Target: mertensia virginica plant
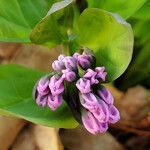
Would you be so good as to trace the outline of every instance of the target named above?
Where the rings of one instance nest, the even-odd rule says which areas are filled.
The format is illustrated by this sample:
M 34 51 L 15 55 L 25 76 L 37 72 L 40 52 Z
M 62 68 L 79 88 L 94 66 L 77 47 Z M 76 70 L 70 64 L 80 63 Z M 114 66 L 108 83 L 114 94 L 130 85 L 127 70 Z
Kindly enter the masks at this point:
M 1 0 L 2 5 L 0 5 L 1 10 L 6 10 L 1 12 L 2 19 L 0 21 L 0 41 L 9 42 L 17 42 L 21 43 L 42 45 L 47 47 L 50 49 L 60 45 L 63 53 L 59 55 L 57 60 L 51 63 L 53 70 L 47 72 L 39 71 L 12 64 L 10 65 L 0 65 L 0 114 L 10 115 L 28 120 L 34 123 L 52 127 L 63 128 L 73 128 L 80 124 L 84 126 L 90 133 L 94 134 L 103 133 L 107 131 L 109 124 L 115 124 L 121 117 L 118 110 L 114 105 L 114 98 L 104 83 L 112 82 L 116 79 L 125 71 L 131 61 L 133 49 L 133 32 L 130 24 L 125 21 L 141 7 L 144 3 L 144 1 L 140 2 L 119 2 L 115 2 L 110 0 L 98 3 L 95 1 L 88 0 L 79 2 L 80 1 L 69 0 L 57 1 L 37 0 L 33 1 L 29 0 L 19 1 L 9 1 L 9 6 L 5 0 Z M 132 5 L 134 9 L 126 9 L 131 7 Z M 40 61 L 44 63 L 44 59 Z M 29 12 L 31 9 L 31 15 Z

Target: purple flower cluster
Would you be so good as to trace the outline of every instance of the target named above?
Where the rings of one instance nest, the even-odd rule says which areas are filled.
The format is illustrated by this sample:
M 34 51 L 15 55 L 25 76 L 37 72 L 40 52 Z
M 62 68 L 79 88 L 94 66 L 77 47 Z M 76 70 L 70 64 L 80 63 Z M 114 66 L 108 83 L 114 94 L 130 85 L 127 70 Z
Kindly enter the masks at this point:
M 82 122 L 84 126 L 90 133 L 94 134 L 106 132 L 109 123 L 116 123 L 120 119 L 120 115 L 118 109 L 113 105 L 114 99 L 110 92 L 105 88 L 100 85 L 101 83 L 105 81 L 106 75 L 105 67 L 97 67 L 93 69 L 94 57 L 92 53 L 86 51 L 81 54 L 77 53 L 71 56 L 60 55 L 57 60 L 52 63 L 52 67 L 57 73 L 51 77 L 47 76 L 40 79 L 36 87 L 36 103 L 41 106 L 47 106 L 53 111 L 57 109 L 61 104 L 63 100 L 63 95 L 65 90 L 64 81 L 68 82 L 72 82 L 76 87 L 77 92 L 78 90 L 79 96 L 79 100 L 81 104 L 81 116 Z M 85 72 L 81 75 L 79 75 L 79 71 L 80 68 Z
M 106 132 L 108 128 L 108 124 L 111 123 L 115 123 L 120 119 L 120 115 L 118 110 L 117 109 L 113 104 L 114 99 L 110 92 L 105 88 L 103 86 L 103 89 L 99 90 L 97 90 L 97 94 L 92 93 L 94 92 L 85 93 L 87 94 L 81 93 L 80 94 L 80 100 L 81 104 L 84 108 L 83 107 L 82 117 L 82 121 L 85 127 L 89 132 L 93 134 L 102 133 Z
M 40 106 L 48 106 L 51 110 L 55 111 L 62 103 L 63 99 L 63 94 L 65 89 L 64 86 L 64 81 L 72 82 L 72 81 L 76 79 L 76 74 L 77 68 L 76 59 L 70 56 L 60 55 L 58 58 L 58 60 L 55 60 L 52 65 L 53 69 L 58 72 L 60 73 L 58 74 L 56 74 L 51 77 L 46 76 L 46 77 L 41 78 L 38 83 L 36 89 L 36 103 Z
M 51 78 L 47 76 L 40 79 L 37 85 L 36 94 L 36 103 L 40 106 L 49 106 L 53 111 L 56 110 L 57 107 L 61 105 L 62 101 L 62 97 L 64 90 L 63 78 L 61 76 L 55 75 L 51 77 Z
M 105 67 L 97 67 L 93 70 L 94 69 L 88 69 L 86 70 L 84 75 L 76 82 L 76 87 L 78 88 L 79 92 L 80 102 L 83 107 L 82 110 L 82 120 L 83 124 L 88 131 L 93 134 L 102 133 L 106 132 L 108 128 L 108 124 L 111 123 L 115 123 L 120 119 L 120 115 L 118 110 L 117 109 L 113 104 L 114 99 L 113 98 L 113 97 L 109 91 L 109 90 L 101 86 L 95 91 L 92 89 L 94 89 L 94 85 L 98 85 L 99 84 L 103 81 L 105 81 L 106 76 Z

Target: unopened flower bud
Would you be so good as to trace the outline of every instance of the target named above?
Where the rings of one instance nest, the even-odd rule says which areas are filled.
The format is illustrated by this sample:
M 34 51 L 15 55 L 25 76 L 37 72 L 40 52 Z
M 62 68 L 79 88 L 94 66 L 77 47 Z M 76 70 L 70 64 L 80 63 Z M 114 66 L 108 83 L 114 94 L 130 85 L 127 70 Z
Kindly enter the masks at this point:
M 47 77 L 42 77 L 39 81 L 37 85 L 37 90 L 39 95 L 40 94 L 42 96 L 43 96 L 49 93 L 50 89 L 49 91 L 49 77 L 45 76 Z
M 42 106 L 43 107 L 47 105 L 47 96 L 41 96 L 40 94 L 38 95 L 37 96 L 36 101 L 37 105 Z
M 113 96 L 112 95 L 108 89 L 104 87 L 103 88 L 97 91 L 99 97 L 103 100 L 108 104 L 113 104 L 114 100 Z
M 79 66 L 83 69 L 88 69 L 90 66 L 91 68 L 92 58 L 90 55 L 84 54 L 83 55 L 79 55 L 78 58 L 78 62 Z
M 58 60 L 61 61 L 66 57 L 66 56 L 62 54 L 58 56 Z
M 74 72 L 69 69 L 65 69 L 67 70 L 62 70 L 63 76 L 62 74 L 62 78 L 65 78 L 63 79 L 69 82 L 73 82 L 71 81 L 75 80 L 76 76 L 75 72 Z
M 53 96 L 55 96 L 63 93 L 64 91 L 64 87 L 63 80 L 64 82 L 63 78 L 57 75 L 53 75 L 50 80 L 49 85 L 49 87 Z
M 103 101 L 99 99 L 98 102 L 98 104 L 94 107 L 93 111 L 92 109 L 90 110 L 98 121 L 101 123 L 103 123 L 108 122 L 109 118 L 109 112 L 108 105 Z
M 62 95 L 58 95 L 54 96 L 50 95 L 48 97 L 48 102 L 47 103 L 51 110 L 55 111 L 62 103 L 63 99 Z
M 106 81 L 105 80 L 107 73 L 105 71 L 105 67 L 96 67 L 95 70 L 97 73 L 96 78 L 102 79 L 102 81 Z
M 96 77 L 97 73 L 98 72 L 93 71 L 92 69 L 88 69 L 83 77 L 89 79 L 91 83 L 91 85 L 96 84 L 100 83 L 99 82 Z
M 109 108 L 109 115 L 110 113 L 109 118 L 109 123 L 113 123 L 113 124 L 119 121 L 120 117 L 120 114 L 117 108 L 113 105 L 112 104 Z
M 89 132 L 93 134 L 97 134 L 99 131 L 99 124 L 95 117 L 94 117 L 92 113 L 86 110 L 85 109 L 82 113 L 82 121 L 84 126 Z
M 83 78 L 81 78 L 77 81 L 76 86 L 79 90 L 81 93 L 89 93 L 91 91 L 91 87 L 90 80 Z
M 98 105 L 98 101 L 96 97 L 93 93 L 89 93 L 83 94 L 79 93 L 80 103 L 81 101 L 82 107 L 83 105 L 86 109 L 91 110 L 92 108 L 92 111 L 95 107 L 96 106 Z
M 76 71 L 77 70 L 77 66 L 75 58 L 74 58 L 70 56 L 66 56 L 63 60 L 64 64 L 67 70 L 68 69 Z
M 103 123 L 99 122 L 90 111 L 84 110 L 82 112 L 82 121 L 84 126 L 90 133 L 95 134 L 102 133 L 106 132 L 108 128 L 108 124 L 107 122 Z
M 79 53 L 74 53 L 73 55 L 73 59 L 74 57 L 77 63 L 78 57 L 81 55 Z
M 56 71 L 60 71 L 64 69 L 65 69 L 64 63 L 62 61 L 56 60 L 52 63 L 52 68 Z

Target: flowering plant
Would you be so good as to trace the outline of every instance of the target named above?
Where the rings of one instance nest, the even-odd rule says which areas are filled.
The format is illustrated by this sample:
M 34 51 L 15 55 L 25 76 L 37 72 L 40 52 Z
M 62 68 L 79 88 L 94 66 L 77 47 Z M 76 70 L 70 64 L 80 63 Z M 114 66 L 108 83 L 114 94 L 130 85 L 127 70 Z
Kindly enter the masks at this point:
M 108 128 L 108 123 L 116 123 L 120 117 L 119 112 L 113 104 L 114 100 L 109 90 L 102 86 L 101 85 L 102 82 L 105 81 L 106 76 L 105 67 L 95 67 L 94 55 L 92 55 L 89 51 L 85 51 L 80 55 L 79 53 L 75 53 L 72 57 L 70 56 L 60 55 L 57 60 L 54 61 L 52 65 L 53 69 L 57 72 L 53 76 L 49 76 L 43 77 L 37 83 L 33 92 L 34 98 L 39 106 L 43 107 L 48 106 L 53 112 L 62 104 L 63 98 L 67 100 L 68 106 L 72 109 L 70 110 L 74 109 L 73 114 L 79 123 L 83 123 L 86 129 L 93 134 L 106 132 Z M 74 88 L 74 96 L 72 93 L 70 94 L 71 89 L 69 88 Z M 69 86 L 70 81 L 74 85 Z
M 114 100 L 112 95 L 104 84 L 115 80 L 126 70 L 131 60 L 133 48 L 133 33 L 130 24 L 125 21 L 131 15 L 138 10 L 139 6 L 143 5 L 145 1 L 125 1 L 124 4 L 110 0 L 106 2 L 98 2 L 91 0 L 81 1 L 66 0 L 60 1 L 54 0 L 50 1 L 46 0 L 41 1 L 39 0 L 10 1 L 8 6 L 6 1 L 1 0 L 2 5 L 0 5 L 2 19 L 0 22 L 0 40 L 7 42 L 19 42 L 31 44 L 31 43 L 43 45 L 51 48 L 60 45 L 63 47 L 63 52 L 52 64 L 53 71 L 49 72 L 44 72 L 30 69 L 16 65 L 0 65 L 0 86 L 2 87 L 0 90 L 0 113 L 23 118 L 32 122 L 52 127 L 67 128 L 77 127 L 78 123 L 83 124 L 86 129 L 93 134 L 102 133 L 106 131 L 109 123 L 116 123 L 120 117 L 119 112 L 114 105 Z M 8 10 L 8 16 L 4 11 Z M 125 9 L 131 7 L 132 5 L 133 9 Z M 29 9 L 32 10 L 29 15 Z M 5 8 L 10 7 L 9 10 Z

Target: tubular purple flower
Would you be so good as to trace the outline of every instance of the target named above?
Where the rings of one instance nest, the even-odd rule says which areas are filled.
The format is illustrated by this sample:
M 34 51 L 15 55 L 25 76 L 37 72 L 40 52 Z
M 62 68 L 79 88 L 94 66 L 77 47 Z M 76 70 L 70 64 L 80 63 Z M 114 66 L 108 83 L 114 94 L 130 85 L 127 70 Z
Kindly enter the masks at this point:
M 103 123 L 100 123 L 94 116 L 90 111 L 84 110 L 83 109 L 82 116 L 82 121 L 84 126 L 90 133 L 95 134 L 102 133 L 106 132 L 108 128 L 108 124 L 107 122 Z
M 102 81 L 106 81 L 105 80 L 107 73 L 105 71 L 105 67 L 96 67 L 95 70 L 97 73 L 96 78 L 102 79 Z
M 110 113 L 109 118 L 109 123 L 112 123 L 113 124 L 119 121 L 120 117 L 120 114 L 118 110 L 114 105 L 110 105 L 109 110 L 109 115 Z
M 57 75 L 53 75 L 50 80 L 49 85 L 50 91 L 51 89 L 52 96 L 55 96 L 63 93 L 64 91 L 64 83 L 63 85 L 64 79 L 63 78 Z
M 104 87 L 103 88 L 97 91 L 99 97 L 103 100 L 108 104 L 113 104 L 114 100 L 113 96 L 112 95 L 108 89 Z
M 91 68 L 92 58 L 91 56 L 86 54 L 81 54 L 83 55 L 79 55 L 78 58 L 78 63 L 82 69 L 88 69 L 90 66 Z
M 80 103 L 81 101 L 82 107 L 83 105 L 86 109 L 90 110 L 91 109 L 92 110 L 98 105 L 98 101 L 96 97 L 93 93 L 89 93 L 83 94 L 79 93 Z
M 108 122 L 109 118 L 109 112 L 108 105 L 103 101 L 99 99 L 98 102 L 100 103 L 97 105 L 96 106 L 94 109 L 90 109 L 90 110 L 93 114 L 96 119 L 101 123 L 103 123 Z
M 79 90 L 81 93 L 87 93 L 91 92 L 91 87 L 90 80 L 83 78 L 81 78 L 77 81 L 76 86 Z
M 96 84 L 100 83 L 99 82 L 96 77 L 97 73 L 98 72 L 96 72 L 91 69 L 87 69 L 87 70 L 83 77 L 89 79 L 91 83 L 91 85 Z
M 86 50 L 81 54 L 84 56 L 86 56 L 89 61 L 93 61 L 93 57 L 94 57 L 93 53 L 90 53 L 92 52 L 87 50 L 86 52 Z
M 49 77 L 45 76 L 47 77 L 42 77 L 39 81 L 37 85 L 37 90 L 40 95 L 43 96 L 49 93 L 50 89 L 49 91 L 49 85 L 48 87 L 49 83 Z
M 79 53 L 74 53 L 73 55 L 73 59 L 74 57 L 77 63 L 78 57 L 81 55 Z
M 99 133 L 105 133 L 108 129 L 108 123 L 99 123 Z
M 63 79 L 69 82 L 73 82 L 71 81 L 75 80 L 76 76 L 75 72 L 74 72 L 69 69 L 65 69 L 67 70 L 62 70 L 63 76 L 62 74 L 62 78 L 65 78 Z
M 52 68 L 56 71 L 60 71 L 64 69 L 65 69 L 64 63 L 60 60 L 55 60 L 52 64 Z
M 66 56 L 62 54 L 58 56 L 58 60 L 61 61 L 66 57 Z
M 36 100 L 37 105 L 42 106 L 43 107 L 47 105 L 47 96 L 42 96 L 39 94 L 38 93 Z
M 95 118 L 91 112 L 84 110 L 82 114 L 82 121 L 84 126 L 89 132 L 93 134 L 97 134 L 99 131 L 99 124 L 97 120 Z
M 66 56 L 63 60 L 63 61 L 65 65 L 66 69 L 75 70 L 73 71 L 77 70 L 77 66 L 75 58 L 74 58 L 70 56 Z
M 48 97 L 48 102 L 47 103 L 51 110 L 55 111 L 62 103 L 63 99 L 62 95 L 58 95 L 54 96 L 50 95 Z
M 83 107 L 87 109 L 91 112 L 92 112 L 95 118 L 101 123 L 108 122 L 109 116 L 109 110 L 107 104 L 103 101 L 98 98 L 92 93 L 89 93 L 85 94 L 79 94 L 80 101 Z

